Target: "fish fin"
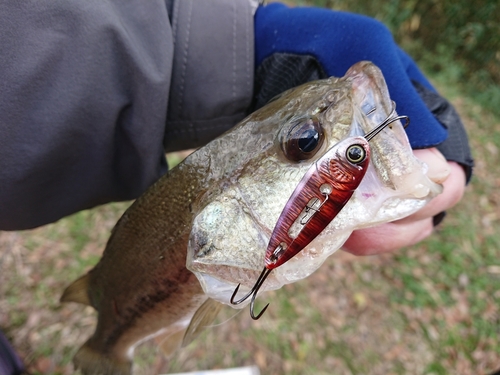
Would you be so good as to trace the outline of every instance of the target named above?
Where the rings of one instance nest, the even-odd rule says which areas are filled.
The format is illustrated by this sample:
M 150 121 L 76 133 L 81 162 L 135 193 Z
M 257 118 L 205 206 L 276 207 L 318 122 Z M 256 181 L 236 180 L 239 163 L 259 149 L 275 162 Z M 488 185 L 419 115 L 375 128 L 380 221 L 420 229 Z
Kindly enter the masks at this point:
M 76 369 L 80 369 L 83 375 L 95 375 L 99 374 L 106 375 L 131 375 L 132 364 L 130 360 L 120 358 L 111 354 L 103 354 L 96 350 L 90 347 L 88 340 L 77 352 L 73 359 L 73 363 Z
M 182 347 L 186 346 L 199 336 L 202 331 L 208 326 L 212 324 L 219 312 L 223 304 L 210 298 L 203 303 L 195 313 L 192 318 L 184 336 L 182 343 Z
M 83 304 L 91 306 L 90 300 L 88 294 L 89 274 L 86 274 L 76 280 L 65 289 L 60 299 L 60 302 L 74 302 Z
M 181 346 L 182 341 L 185 334 L 185 329 L 181 329 L 175 332 L 168 334 L 155 339 L 158 343 L 159 341 L 159 346 L 165 357 L 170 358 Z

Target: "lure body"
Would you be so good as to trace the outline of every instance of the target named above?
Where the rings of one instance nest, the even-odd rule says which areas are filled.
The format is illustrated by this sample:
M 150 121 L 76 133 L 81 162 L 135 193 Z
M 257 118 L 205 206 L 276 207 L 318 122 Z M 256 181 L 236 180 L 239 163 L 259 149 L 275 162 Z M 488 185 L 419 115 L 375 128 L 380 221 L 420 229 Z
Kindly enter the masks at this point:
M 364 137 L 349 137 L 336 144 L 311 166 L 297 186 L 284 208 L 273 231 L 265 256 L 265 267 L 270 270 L 278 267 L 294 256 L 310 243 L 337 215 L 349 200 L 361 182 L 369 165 L 370 149 L 368 142 Z

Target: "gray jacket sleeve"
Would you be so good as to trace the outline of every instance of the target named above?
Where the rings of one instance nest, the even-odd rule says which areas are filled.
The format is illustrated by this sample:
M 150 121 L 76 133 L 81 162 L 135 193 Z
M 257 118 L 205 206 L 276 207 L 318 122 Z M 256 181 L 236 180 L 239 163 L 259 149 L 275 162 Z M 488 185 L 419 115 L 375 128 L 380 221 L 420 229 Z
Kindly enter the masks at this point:
M 0 229 L 7 230 L 31 228 L 51 222 L 77 211 L 111 201 L 131 199 L 139 195 L 166 170 L 164 151 L 199 146 L 231 126 L 243 117 L 250 101 L 253 81 L 253 35 L 252 8 L 247 0 L 175 1 L 148 0 L 30 1 L 5 0 L 0 6 Z
M 173 71 L 165 138 L 165 150 L 172 151 L 201 146 L 230 128 L 244 117 L 250 105 L 254 81 L 254 41 L 253 12 L 257 6 L 248 0 L 222 0 L 212 1 L 180 0 L 174 1 L 172 13 L 172 29 L 175 41 Z

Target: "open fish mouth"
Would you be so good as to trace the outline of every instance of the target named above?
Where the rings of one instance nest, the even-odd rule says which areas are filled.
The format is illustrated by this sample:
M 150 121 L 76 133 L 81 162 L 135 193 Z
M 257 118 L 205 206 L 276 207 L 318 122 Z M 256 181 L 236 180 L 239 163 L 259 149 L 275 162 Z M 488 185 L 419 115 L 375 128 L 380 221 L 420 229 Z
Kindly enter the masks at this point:
M 249 291 L 262 270 L 267 246 L 279 216 L 293 191 L 313 162 L 330 149 L 331 144 L 310 161 L 292 166 L 283 162 L 282 158 L 270 155 L 253 164 L 251 173 L 242 173 L 224 192 L 207 204 L 195 218 L 188 245 L 187 266 L 198 278 L 205 293 L 210 297 L 224 303 L 228 303 L 236 284 L 242 284 L 242 292 Z M 332 254 L 340 248 L 354 230 L 402 218 L 413 213 L 422 207 L 433 197 L 441 192 L 440 186 L 429 180 L 426 175 L 426 167 L 414 157 L 402 124 L 398 121 L 380 133 L 371 143 L 372 158 L 365 176 L 350 200 L 330 224 L 308 245 L 300 253 L 272 272 L 260 291 L 276 289 L 309 276 Z M 350 125 L 346 127 L 343 137 L 352 136 L 362 136 L 387 119 L 394 109 L 384 79 L 379 69 L 369 62 L 362 62 L 351 67 L 342 79 L 352 87 L 349 92 L 352 109 Z

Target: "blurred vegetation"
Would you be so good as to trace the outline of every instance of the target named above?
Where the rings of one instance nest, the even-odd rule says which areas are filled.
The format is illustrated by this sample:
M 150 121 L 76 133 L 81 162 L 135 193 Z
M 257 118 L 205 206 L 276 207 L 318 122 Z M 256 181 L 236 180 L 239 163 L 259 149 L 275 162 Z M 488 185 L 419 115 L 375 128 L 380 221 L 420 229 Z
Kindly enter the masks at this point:
M 438 74 L 441 80 L 456 85 L 467 96 L 472 98 L 481 105 L 500 115 L 500 2 L 496 0 L 379 0 L 370 1 L 360 0 L 300 0 L 294 2 L 303 5 L 311 5 L 355 12 L 373 17 L 381 21 L 391 29 L 397 42 L 418 61 L 427 72 Z

